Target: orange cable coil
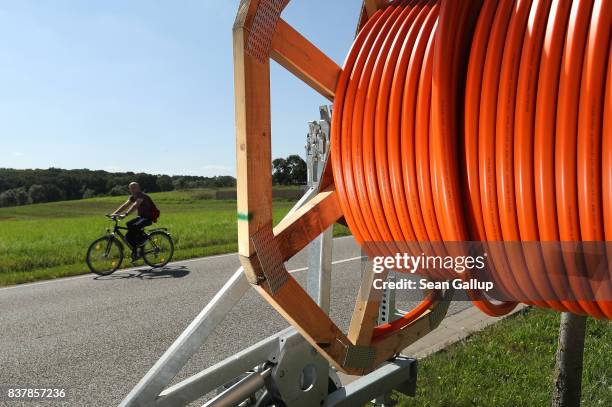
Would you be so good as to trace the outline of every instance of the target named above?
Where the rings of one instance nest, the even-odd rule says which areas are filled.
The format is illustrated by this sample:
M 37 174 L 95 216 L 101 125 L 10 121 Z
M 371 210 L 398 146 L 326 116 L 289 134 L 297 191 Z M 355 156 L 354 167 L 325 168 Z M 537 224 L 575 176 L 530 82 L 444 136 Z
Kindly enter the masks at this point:
M 335 184 L 346 221 L 359 244 L 374 242 L 386 252 L 453 254 L 457 251 L 445 242 L 483 242 L 490 255 L 490 268 L 501 302 L 475 291 L 467 291 L 474 304 L 489 315 L 504 315 L 519 302 L 601 318 L 612 319 L 612 288 L 610 282 L 612 227 L 612 82 L 610 50 L 612 23 L 612 1 L 548 0 L 396 0 L 370 17 L 360 30 L 347 57 L 336 90 L 332 123 L 331 159 Z M 594 242 L 608 252 L 604 282 L 581 277 L 597 268 L 587 256 L 571 257 L 558 247 L 566 242 Z M 415 320 L 434 304 L 436 293 L 432 293 L 401 320 L 375 328 L 375 339 Z M 426 276 L 437 281 L 457 277 L 457 273 L 431 268 Z

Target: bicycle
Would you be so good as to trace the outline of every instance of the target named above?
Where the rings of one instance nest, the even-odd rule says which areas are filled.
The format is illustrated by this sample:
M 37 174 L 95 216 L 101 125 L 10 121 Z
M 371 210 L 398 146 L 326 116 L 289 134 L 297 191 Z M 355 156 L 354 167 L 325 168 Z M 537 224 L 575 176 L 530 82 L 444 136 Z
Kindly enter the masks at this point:
M 107 234 L 95 240 L 88 248 L 86 260 L 88 266 L 93 273 L 104 276 L 109 275 L 116 271 L 121 265 L 124 258 L 124 245 L 134 251 L 134 247 L 127 241 L 125 235 L 120 231 L 129 229 L 127 227 L 119 226 L 119 220 L 125 216 L 117 215 L 107 215 L 105 216 L 114 222 L 114 228 L 106 228 Z M 143 243 L 136 248 L 146 264 L 153 268 L 161 268 L 168 264 L 172 258 L 174 251 L 174 244 L 171 235 L 168 233 L 166 228 L 156 228 L 148 231 L 142 230 L 145 239 Z

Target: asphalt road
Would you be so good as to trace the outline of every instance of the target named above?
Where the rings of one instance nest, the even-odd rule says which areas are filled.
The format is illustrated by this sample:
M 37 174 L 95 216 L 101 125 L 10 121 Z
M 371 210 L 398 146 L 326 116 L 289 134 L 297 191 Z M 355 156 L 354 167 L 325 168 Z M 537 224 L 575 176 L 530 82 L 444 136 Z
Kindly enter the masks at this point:
M 68 392 L 67 406 L 116 406 L 190 322 L 208 302 L 240 265 L 236 253 L 218 256 L 175 262 L 162 271 L 151 271 L 145 267 L 118 272 L 108 277 L 97 277 L 91 274 L 77 277 L 23 285 L 0 289 L 0 386 L 39 387 L 64 387 Z M 252 289 L 237 305 L 203 347 L 177 377 L 175 383 L 282 329 L 289 325 Z M 359 283 L 359 248 L 351 237 L 334 239 L 331 318 L 346 331 Z M 301 253 L 288 263 L 287 267 L 300 282 L 304 283 L 306 260 L 305 253 Z M 409 298 L 398 299 L 398 306 L 409 307 Z M 469 305 L 464 302 L 452 306 L 452 313 Z M 0 398 L 0 405 L 14 406 L 20 404 Z

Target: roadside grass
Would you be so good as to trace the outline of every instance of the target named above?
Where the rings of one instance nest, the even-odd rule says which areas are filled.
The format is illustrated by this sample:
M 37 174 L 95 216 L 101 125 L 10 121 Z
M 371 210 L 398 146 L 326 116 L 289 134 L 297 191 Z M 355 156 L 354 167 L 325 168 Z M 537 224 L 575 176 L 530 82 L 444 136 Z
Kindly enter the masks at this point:
M 75 275 L 89 272 L 85 262 L 86 249 L 93 240 L 105 233 L 105 229 L 113 224 L 102 215 L 114 211 L 127 197 L 104 197 L 72 201 L 66 201 L 7 208 L 0 208 L 0 286 Z M 161 211 L 161 219 L 154 227 L 167 227 L 175 240 L 175 260 L 234 252 L 237 248 L 236 200 L 214 200 L 212 190 L 186 190 L 150 194 Z M 274 221 L 278 222 L 295 203 L 287 200 L 273 200 Z M 348 234 L 348 230 L 341 226 L 335 228 L 335 235 Z M 132 266 L 127 258 L 121 267 Z
M 559 312 L 534 308 L 518 313 L 471 336 L 467 339 L 419 361 L 416 398 L 399 395 L 400 407 L 420 406 L 509 406 L 549 406 L 551 397 L 553 373 L 559 326 Z M 582 405 L 586 407 L 597 406 L 612 406 L 612 324 L 608 321 L 598 321 L 591 318 L 587 322 L 582 389 Z

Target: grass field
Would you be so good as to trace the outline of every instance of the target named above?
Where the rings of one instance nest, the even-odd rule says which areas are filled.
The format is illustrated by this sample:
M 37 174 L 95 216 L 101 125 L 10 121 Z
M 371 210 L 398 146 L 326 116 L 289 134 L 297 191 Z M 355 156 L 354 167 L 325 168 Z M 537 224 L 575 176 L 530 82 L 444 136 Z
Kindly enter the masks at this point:
M 553 371 L 559 324 L 559 313 L 540 309 L 529 309 L 491 326 L 461 342 L 420 361 L 418 371 L 417 396 L 413 398 L 400 397 L 400 406 L 406 407 L 419 406 L 499 406 L 550 406 Z M 612 406 L 612 326 L 610 322 L 589 319 L 585 344 L 582 401 L 583 407 L 602 406 Z
M 105 232 L 105 228 L 112 224 L 102 215 L 114 211 L 127 197 L 106 197 L 72 201 L 67 201 L 7 208 L 0 208 L 0 286 L 86 273 L 85 254 L 90 243 Z M 232 252 L 237 250 L 236 202 L 229 200 L 213 200 L 211 190 L 189 190 L 150 194 L 161 211 L 161 218 L 154 226 L 168 228 L 174 238 L 176 247 L 174 260 Z M 287 200 L 274 200 L 273 205 L 275 222 L 279 221 L 295 203 Z M 336 228 L 335 234 L 348 234 L 347 228 L 340 226 Z M 130 266 L 129 261 L 124 260 L 124 267 Z

